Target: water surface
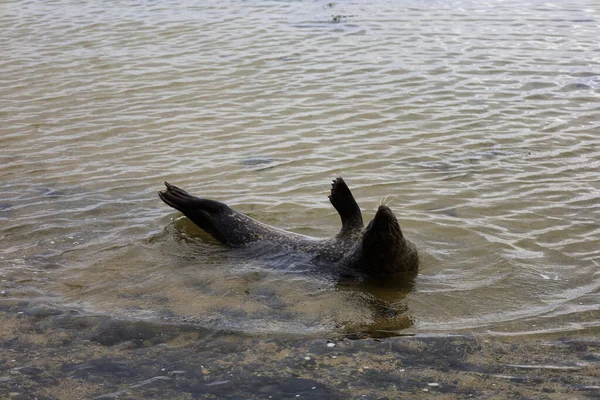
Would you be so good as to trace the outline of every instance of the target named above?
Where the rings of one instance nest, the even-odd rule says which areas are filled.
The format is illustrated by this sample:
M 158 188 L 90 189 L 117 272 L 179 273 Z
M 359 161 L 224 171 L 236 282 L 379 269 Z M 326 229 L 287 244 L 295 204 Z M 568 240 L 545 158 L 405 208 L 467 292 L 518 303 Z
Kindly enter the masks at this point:
M 592 1 L 558 2 L 472 1 L 330 2 L 323 1 L 187 2 L 28 1 L 0 3 L 0 154 L 1 283 L 2 296 L 79 307 L 90 312 L 139 319 L 180 322 L 253 333 L 345 334 L 350 333 L 383 334 L 481 332 L 504 334 L 578 331 L 599 326 L 600 274 L 600 90 L 599 5 Z M 289 271 L 229 252 L 162 203 L 155 194 L 165 179 L 203 197 L 218 199 L 262 221 L 297 232 L 322 237 L 337 233 L 340 221 L 327 199 L 330 179 L 345 176 L 368 221 L 382 200 L 391 206 L 400 219 L 404 233 L 421 248 L 421 271 L 412 285 L 341 281 L 334 276 Z

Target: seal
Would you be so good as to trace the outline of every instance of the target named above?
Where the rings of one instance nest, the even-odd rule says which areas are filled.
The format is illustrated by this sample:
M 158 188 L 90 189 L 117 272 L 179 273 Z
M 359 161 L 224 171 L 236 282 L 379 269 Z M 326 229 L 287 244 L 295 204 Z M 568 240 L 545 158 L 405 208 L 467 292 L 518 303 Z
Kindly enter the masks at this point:
M 345 181 L 340 177 L 333 181 L 329 198 L 330 202 L 340 215 L 342 226 L 338 234 L 330 238 L 320 239 L 287 231 L 265 224 L 231 208 L 225 204 L 214 200 L 198 198 L 175 186 L 165 182 L 166 190 L 158 192 L 159 197 L 168 205 L 181 212 L 191 221 L 224 245 L 236 248 L 242 248 L 258 245 L 263 249 L 290 252 L 299 252 L 311 255 L 314 264 L 327 264 L 335 268 L 359 271 L 368 275 L 381 276 L 405 273 L 417 273 L 419 261 L 417 247 L 404 236 L 397 219 L 389 207 L 380 205 L 374 217 L 365 229 L 363 222 L 361 211 Z

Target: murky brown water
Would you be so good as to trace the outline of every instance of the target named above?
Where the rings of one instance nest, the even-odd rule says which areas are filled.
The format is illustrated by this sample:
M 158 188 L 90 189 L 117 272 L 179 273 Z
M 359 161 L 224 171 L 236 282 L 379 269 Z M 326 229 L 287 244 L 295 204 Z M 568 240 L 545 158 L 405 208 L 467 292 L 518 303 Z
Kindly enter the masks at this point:
M 186 320 L 199 325 L 268 333 L 376 332 L 476 332 L 525 333 L 579 330 L 600 325 L 600 51 L 600 5 L 591 1 L 559 2 L 471 1 L 341 2 L 185 2 L 28 1 L 0 2 L 0 147 L 1 283 L 2 296 L 81 306 L 90 311 L 145 319 Z M 406 233 L 422 250 L 421 272 L 413 287 L 340 282 L 333 277 L 273 269 L 268 263 L 236 256 L 212 241 L 162 203 L 155 194 L 165 179 L 204 197 L 219 199 L 267 223 L 306 234 L 325 237 L 338 231 L 339 219 L 327 200 L 330 179 L 344 175 L 368 219 L 383 198 L 393 207 Z

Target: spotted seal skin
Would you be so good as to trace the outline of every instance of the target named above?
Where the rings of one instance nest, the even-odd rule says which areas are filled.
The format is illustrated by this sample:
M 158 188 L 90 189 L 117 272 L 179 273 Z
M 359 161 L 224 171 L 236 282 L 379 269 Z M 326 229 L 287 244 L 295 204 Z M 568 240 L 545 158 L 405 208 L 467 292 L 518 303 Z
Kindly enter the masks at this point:
M 165 182 L 166 190 L 159 192 L 159 196 L 165 203 L 181 212 L 196 225 L 224 244 L 231 247 L 249 247 L 256 244 L 267 248 L 271 246 L 291 252 L 301 252 L 312 255 L 315 263 L 326 263 L 335 267 L 357 271 L 376 276 L 418 272 L 418 254 L 416 246 L 404 237 L 397 219 L 391 210 L 385 205 L 380 205 L 373 220 L 364 228 L 361 211 L 345 181 L 340 177 L 333 181 L 329 197 L 330 201 L 341 217 L 342 227 L 338 234 L 330 238 L 320 239 L 287 231 L 264 224 L 217 201 L 195 197 L 175 186 Z

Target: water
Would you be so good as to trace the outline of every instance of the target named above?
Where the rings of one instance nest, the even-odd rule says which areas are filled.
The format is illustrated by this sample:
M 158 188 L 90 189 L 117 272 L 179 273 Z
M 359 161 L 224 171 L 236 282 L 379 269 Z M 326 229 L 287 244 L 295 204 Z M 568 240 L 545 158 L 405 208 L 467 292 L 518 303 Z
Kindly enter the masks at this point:
M 500 334 L 575 332 L 600 326 L 600 271 L 600 49 L 598 45 L 600 7 L 592 1 L 558 2 L 472 1 L 335 2 L 318 1 L 188 2 L 25 1 L 0 3 L 0 155 L 1 289 L 4 298 L 46 302 L 103 314 L 271 334 L 369 333 L 374 334 L 489 332 Z M 327 200 L 330 180 L 340 175 L 347 179 L 368 221 L 382 200 L 396 212 L 406 235 L 421 248 L 421 271 L 414 283 L 345 282 L 330 276 L 274 268 L 224 249 L 160 201 L 156 195 L 165 179 L 203 197 L 218 199 L 262 221 L 297 232 L 323 237 L 337 233 L 340 221 Z

